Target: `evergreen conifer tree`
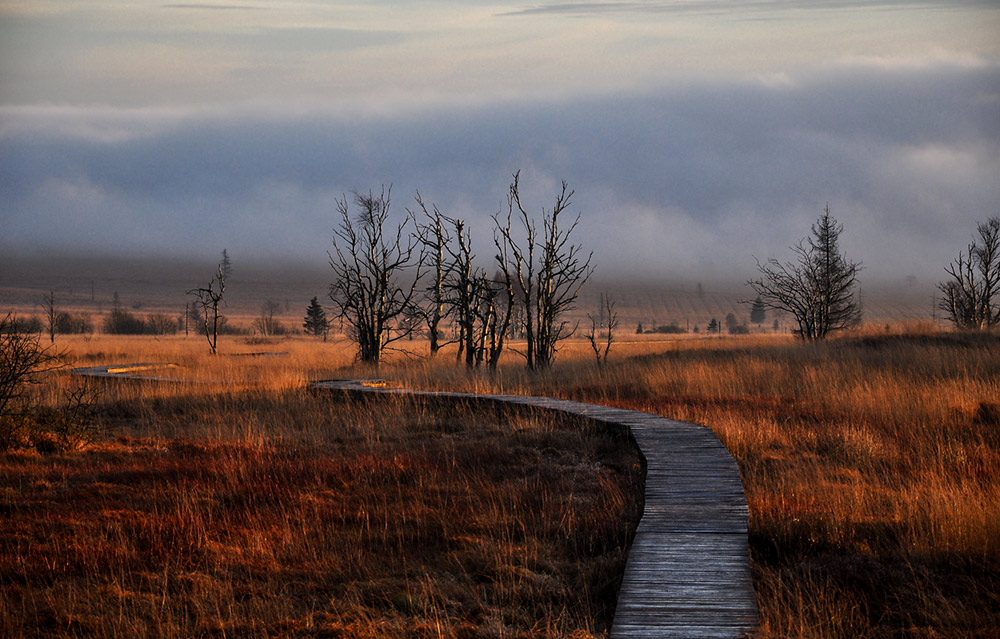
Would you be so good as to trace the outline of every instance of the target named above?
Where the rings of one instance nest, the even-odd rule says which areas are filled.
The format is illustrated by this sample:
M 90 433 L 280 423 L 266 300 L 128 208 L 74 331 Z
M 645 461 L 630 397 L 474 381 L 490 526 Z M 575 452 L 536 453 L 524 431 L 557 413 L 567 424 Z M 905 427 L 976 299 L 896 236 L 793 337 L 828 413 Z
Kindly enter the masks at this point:
M 322 336 L 325 338 L 329 327 L 329 322 L 326 316 L 323 308 L 318 302 L 318 297 L 313 297 L 307 309 L 305 320 L 303 325 L 306 333 L 317 337 Z
M 861 322 L 862 309 L 855 293 L 856 279 L 862 265 L 846 259 L 840 252 L 838 239 L 844 227 L 834 219 L 827 206 L 823 214 L 812 228 L 812 236 L 793 247 L 798 261 L 782 263 L 773 259 L 757 265 L 762 277 L 748 282 L 766 308 L 790 312 L 798 324 L 797 334 L 805 340 L 821 340 L 831 332 L 855 326 Z

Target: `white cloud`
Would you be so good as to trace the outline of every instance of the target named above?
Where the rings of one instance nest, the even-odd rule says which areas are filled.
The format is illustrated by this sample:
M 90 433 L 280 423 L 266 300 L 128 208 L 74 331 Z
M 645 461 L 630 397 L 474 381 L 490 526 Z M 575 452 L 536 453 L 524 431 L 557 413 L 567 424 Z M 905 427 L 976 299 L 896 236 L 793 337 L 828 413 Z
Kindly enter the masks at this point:
M 6 5 L 9 21 L 0 23 L 0 76 L 6 104 L 108 104 L 121 106 L 216 105 L 252 101 L 362 102 L 397 111 L 407 100 L 528 100 L 626 92 L 708 78 L 758 77 L 772 86 L 837 61 L 845 67 L 924 68 L 928 65 L 980 66 L 1000 59 L 1000 44 L 995 37 L 1000 9 L 987 4 L 889 3 L 846 2 L 798 3 L 661 2 L 542 4 L 527 15 L 503 15 L 526 7 L 490 2 L 383 3 L 274 2 L 144 4 L 128 2 L 59 3 L 59 9 L 37 14 L 22 3 Z M 248 10 L 208 10 L 207 5 L 240 7 Z

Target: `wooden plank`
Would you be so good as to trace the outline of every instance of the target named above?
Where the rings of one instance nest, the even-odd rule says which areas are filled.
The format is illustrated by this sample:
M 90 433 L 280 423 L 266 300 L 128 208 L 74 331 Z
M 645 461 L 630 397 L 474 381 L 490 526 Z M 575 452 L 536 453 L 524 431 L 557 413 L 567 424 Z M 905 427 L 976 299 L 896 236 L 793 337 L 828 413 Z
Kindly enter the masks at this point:
M 647 465 L 644 511 L 630 549 L 610 636 L 614 639 L 642 638 L 733 639 L 745 636 L 758 627 L 758 614 L 751 576 L 747 543 L 748 509 L 737 463 L 709 428 L 637 411 L 541 397 L 421 391 L 367 387 L 352 379 L 314 383 L 315 387 L 352 393 L 407 393 L 456 400 L 495 401 L 572 414 L 627 429 L 639 446 Z

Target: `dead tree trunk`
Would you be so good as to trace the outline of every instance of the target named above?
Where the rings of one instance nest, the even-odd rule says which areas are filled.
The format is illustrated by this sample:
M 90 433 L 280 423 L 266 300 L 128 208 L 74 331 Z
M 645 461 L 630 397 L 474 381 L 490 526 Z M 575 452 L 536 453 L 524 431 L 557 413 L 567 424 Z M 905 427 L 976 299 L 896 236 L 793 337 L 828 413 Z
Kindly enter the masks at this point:
M 197 303 L 201 305 L 202 310 L 200 317 L 203 324 L 203 331 L 209 344 L 211 354 L 217 354 L 218 334 L 221 316 L 220 307 L 224 300 L 226 281 L 231 270 L 231 266 L 227 252 L 223 250 L 223 257 L 218 266 L 216 274 L 206 287 L 201 287 L 187 291 L 187 294 L 196 296 Z
M 426 299 L 419 311 L 428 329 L 430 354 L 432 358 L 448 342 L 442 339 L 441 326 L 447 314 L 445 285 L 449 270 L 445 254 L 451 238 L 444 223 L 449 221 L 432 203 L 430 211 L 417 192 L 416 201 L 421 210 L 426 221 L 423 225 L 418 222 L 416 214 L 409 212 L 414 221 L 418 238 L 423 247 L 422 257 L 429 266 L 431 280 L 425 291 Z
M 590 322 L 590 328 L 586 336 L 596 357 L 598 366 L 605 366 L 614 340 L 614 333 L 619 324 L 618 314 L 616 308 L 616 302 L 610 294 L 602 293 L 597 318 L 592 314 L 587 314 Z M 603 337 L 600 331 L 604 328 L 608 330 Z
M 54 338 L 56 330 L 56 318 L 57 314 L 56 309 L 56 304 L 54 295 L 54 291 L 50 290 L 49 294 L 43 298 L 42 304 L 45 315 L 47 332 L 48 332 L 50 339 L 50 343 L 54 343 Z
M 592 273 L 591 253 L 584 257 L 580 246 L 572 243 L 570 238 L 579 221 L 579 216 L 567 227 L 562 227 L 560 217 L 569 206 L 573 193 L 564 181 L 551 211 L 547 212 L 543 209 L 543 233 L 539 243 L 535 224 L 526 211 L 521 201 L 519 189 L 519 173 L 515 173 L 509 191 L 508 203 L 509 207 L 506 224 L 501 224 L 496 217 L 499 234 L 506 243 L 508 252 L 505 267 L 519 287 L 526 303 L 525 324 L 527 367 L 532 370 L 548 368 L 552 364 L 560 341 L 571 336 L 576 330 L 563 319 L 566 313 L 574 308 L 580 290 Z M 515 238 L 510 220 L 517 215 L 524 238 Z

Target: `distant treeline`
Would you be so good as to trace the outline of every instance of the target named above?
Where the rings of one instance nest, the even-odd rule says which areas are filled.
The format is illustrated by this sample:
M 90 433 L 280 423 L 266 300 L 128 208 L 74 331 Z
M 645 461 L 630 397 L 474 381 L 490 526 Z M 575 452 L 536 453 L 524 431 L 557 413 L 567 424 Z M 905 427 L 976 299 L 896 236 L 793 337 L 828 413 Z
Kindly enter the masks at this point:
M 114 335 L 173 335 L 185 332 L 185 321 L 183 315 L 175 317 L 162 313 L 138 314 L 123 310 L 114 310 L 100 321 L 100 329 L 102 333 Z M 66 335 L 95 333 L 96 328 L 93 321 L 87 315 L 76 315 L 66 312 L 59 312 L 54 319 L 54 333 Z M 49 329 L 46 320 L 36 315 L 22 317 L 11 317 L 6 329 L 10 332 L 26 334 L 47 333 Z M 246 335 L 251 332 L 240 326 L 229 323 L 222 318 L 220 333 L 231 335 Z M 191 320 L 188 329 L 194 334 L 204 329 L 195 321 Z M 284 333 L 276 330 L 275 335 Z
M 120 335 L 172 335 L 185 331 L 185 319 L 183 315 L 174 317 L 161 313 L 155 313 L 144 315 L 138 315 L 118 308 L 104 318 L 102 329 L 105 334 Z M 246 329 L 228 322 L 225 317 L 220 317 L 219 333 L 227 335 L 244 335 L 249 333 Z M 192 313 L 188 326 L 188 330 L 193 333 L 198 333 L 204 330 L 196 313 Z
M 93 324 L 87 316 L 76 316 L 67 312 L 60 312 L 54 316 L 54 332 L 58 334 L 86 334 L 95 332 Z M 8 327 L 9 331 L 15 333 L 40 333 L 48 329 L 40 318 L 36 316 L 12 317 Z

